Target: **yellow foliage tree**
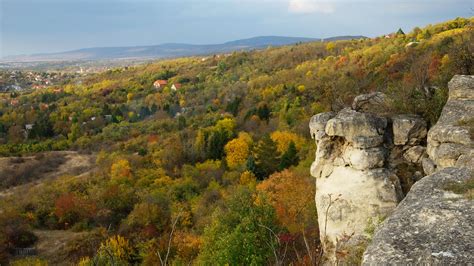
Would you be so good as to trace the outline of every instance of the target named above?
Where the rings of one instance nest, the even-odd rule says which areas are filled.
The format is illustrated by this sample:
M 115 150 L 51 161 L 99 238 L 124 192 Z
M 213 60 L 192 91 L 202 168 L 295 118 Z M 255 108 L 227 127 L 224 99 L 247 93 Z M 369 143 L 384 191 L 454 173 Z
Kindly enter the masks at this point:
M 304 139 L 300 136 L 294 133 L 293 133 L 286 131 L 276 131 L 271 134 L 271 138 L 277 145 L 277 149 L 280 153 L 284 153 L 288 148 L 289 144 L 293 141 L 294 142 L 297 149 L 300 149 L 304 143 Z
M 90 257 L 82 257 L 79 262 L 78 265 L 79 266 L 87 266 L 92 265 L 92 261 L 91 261 Z
M 326 50 L 329 52 L 333 52 L 335 48 L 335 43 L 333 42 L 329 42 L 326 46 Z
M 234 119 L 230 118 L 225 118 L 221 120 L 220 120 L 216 123 L 215 128 L 217 130 L 223 130 L 229 135 L 231 135 L 233 133 L 236 126 L 236 123 Z
M 228 166 L 232 169 L 234 169 L 244 164 L 248 157 L 250 150 L 250 146 L 252 139 L 248 133 L 243 132 L 239 134 L 239 137 L 232 140 L 227 143 L 224 148 L 226 155 L 226 161 Z
M 241 174 L 240 179 L 239 181 L 241 185 L 255 185 L 256 183 L 256 177 L 253 173 L 249 171 L 246 171 Z
M 127 96 L 127 102 L 129 102 L 133 100 L 134 96 L 134 94 L 132 93 L 128 93 Z
M 74 92 L 74 88 L 73 85 L 69 84 L 64 87 L 64 92 L 68 93 L 72 93 Z
M 173 244 L 176 248 L 177 253 L 180 258 L 186 260 L 184 261 L 192 262 L 192 260 L 196 258 L 202 245 L 202 240 L 199 236 L 188 232 L 178 231 L 173 238 Z
M 306 89 L 305 85 L 299 85 L 297 88 L 298 92 L 303 93 Z
M 111 180 L 118 181 L 130 179 L 132 178 L 132 174 L 130 164 L 127 159 L 121 159 L 111 165 L 110 177 L 111 175 Z
M 112 257 L 121 261 L 124 262 L 130 261 L 133 250 L 128 240 L 121 236 L 117 235 L 107 239 L 105 243 L 101 243 L 101 245 L 98 252 L 101 257 Z

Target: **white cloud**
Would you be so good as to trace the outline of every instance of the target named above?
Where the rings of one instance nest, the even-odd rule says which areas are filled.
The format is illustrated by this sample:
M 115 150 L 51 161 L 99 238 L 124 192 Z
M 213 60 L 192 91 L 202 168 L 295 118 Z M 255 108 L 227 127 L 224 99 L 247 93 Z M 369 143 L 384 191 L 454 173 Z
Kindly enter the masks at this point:
M 307 14 L 314 13 L 333 13 L 335 10 L 333 3 L 327 0 L 289 0 L 288 9 L 291 13 Z

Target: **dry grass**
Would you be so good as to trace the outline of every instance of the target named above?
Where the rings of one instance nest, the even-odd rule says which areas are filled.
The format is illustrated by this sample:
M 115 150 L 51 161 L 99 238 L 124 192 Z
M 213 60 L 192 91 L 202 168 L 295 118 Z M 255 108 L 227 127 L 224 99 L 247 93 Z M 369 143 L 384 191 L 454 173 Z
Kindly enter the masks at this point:
M 72 241 L 82 239 L 90 233 L 84 232 L 80 232 L 80 233 L 68 231 L 60 230 L 35 230 L 34 233 L 38 238 L 38 241 L 35 246 L 37 250 L 37 256 L 48 261 L 49 265 L 73 265 L 72 262 L 68 262 L 68 255 L 65 251 L 67 250 L 68 244 Z
M 13 193 L 13 191 L 18 189 L 23 186 L 39 184 L 45 180 L 55 179 L 61 176 L 68 175 L 74 176 L 89 172 L 94 168 L 95 160 L 95 156 L 71 151 L 56 151 L 41 153 L 34 156 L 22 157 L 6 157 L 0 158 L 0 197 Z
M 473 200 L 474 198 L 474 176 L 471 176 L 467 181 L 459 183 L 455 182 L 451 182 L 446 185 L 445 185 L 444 189 L 450 191 L 454 193 L 463 195 L 466 199 Z

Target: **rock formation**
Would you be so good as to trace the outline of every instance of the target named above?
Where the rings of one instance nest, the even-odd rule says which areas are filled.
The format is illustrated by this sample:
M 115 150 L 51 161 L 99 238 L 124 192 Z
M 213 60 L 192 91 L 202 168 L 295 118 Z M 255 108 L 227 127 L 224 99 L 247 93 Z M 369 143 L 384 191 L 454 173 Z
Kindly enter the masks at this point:
M 431 128 L 428 135 L 428 139 L 427 152 L 430 159 L 425 159 L 423 164 L 428 175 L 429 174 L 440 169 L 453 166 L 460 167 L 467 167 L 474 171 L 474 154 L 472 132 L 474 125 L 474 76 L 455 76 L 449 83 L 449 98 L 436 125 Z
M 474 260 L 474 205 L 473 198 L 474 174 L 474 144 L 473 140 L 474 120 L 474 76 L 455 76 L 449 83 L 449 98 L 436 125 L 431 128 L 428 133 L 427 148 L 428 157 L 421 158 L 424 170 L 429 176 L 424 177 L 413 186 L 410 191 L 394 212 L 379 228 L 364 255 L 363 264 L 368 265 L 390 264 L 401 265 L 471 265 Z M 417 154 L 423 153 L 423 147 L 417 148 L 413 147 L 404 154 L 411 159 L 420 160 Z
M 348 108 L 341 110 L 338 114 L 332 112 L 319 114 L 312 117 L 310 124 L 311 135 L 317 142 L 316 159 L 311 168 L 311 173 L 316 179 L 316 203 L 319 215 L 320 234 L 325 252 L 329 261 L 335 262 L 337 258 L 336 253 L 353 245 L 357 245 L 366 238 L 365 230 L 377 219 L 389 215 L 403 197 L 403 193 L 397 173 L 397 168 L 400 163 L 419 163 L 424 155 L 424 150 L 418 146 L 426 136 L 426 123 L 417 116 L 398 116 L 392 119 L 365 112 L 359 112 L 362 106 L 369 111 L 372 104 L 379 106 L 385 97 L 382 93 L 373 93 L 359 96 L 354 100 L 353 109 Z M 392 141 L 396 140 L 396 146 Z
M 451 168 L 446 168 L 422 179 L 414 184 L 407 196 L 397 207 L 391 216 L 386 219 L 378 231 L 364 254 L 363 265 L 468 265 L 474 261 L 474 228 L 473 224 L 474 218 L 474 203 L 465 193 L 456 193 L 451 190 L 453 185 L 465 186 L 472 179 L 471 174 L 467 169 Z
M 470 76 L 455 76 L 449 84 L 449 99 L 437 124 L 427 133 L 427 123 L 418 116 L 410 115 L 389 116 L 381 111 L 387 103 L 387 97 L 379 92 L 356 97 L 352 106 L 337 113 L 332 112 L 315 115 L 310 122 L 310 131 L 317 144 L 316 158 L 311 167 L 311 173 L 316 179 L 316 202 L 322 245 L 329 263 L 341 262 L 340 254 L 347 253 L 349 249 L 371 239 L 366 229 L 373 227 L 376 221 L 388 217 L 376 234 L 374 240 L 365 253 L 364 263 L 369 264 L 393 263 L 398 264 L 414 263 L 447 262 L 465 262 L 467 257 L 465 249 L 472 250 L 472 246 L 454 244 L 448 249 L 449 244 L 436 244 L 436 242 L 451 241 L 465 230 L 472 230 L 472 201 L 445 189 L 449 182 L 471 182 L 472 178 L 468 170 L 448 169 L 423 178 L 423 171 L 428 174 L 450 166 L 474 168 L 472 133 L 474 121 L 474 78 Z M 453 230 L 454 222 L 463 223 L 459 230 Z M 441 224 L 443 232 L 435 232 L 436 224 Z M 408 195 L 401 205 L 396 206 L 409 190 Z M 472 242 L 472 235 L 465 242 Z M 420 179 L 415 185 L 410 192 L 411 186 Z

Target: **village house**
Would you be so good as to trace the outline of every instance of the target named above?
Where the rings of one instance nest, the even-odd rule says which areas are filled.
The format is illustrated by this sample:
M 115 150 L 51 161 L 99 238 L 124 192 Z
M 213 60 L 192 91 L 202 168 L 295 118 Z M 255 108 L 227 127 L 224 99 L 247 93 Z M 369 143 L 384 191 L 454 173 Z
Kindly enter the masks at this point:
M 47 87 L 43 85 L 38 85 L 36 84 L 32 86 L 32 89 L 43 89 Z
M 173 91 L 176 91 L 180 89 L 182 85 L 179 83 L 174 83 L 171 88 Z
M 17 99 L 11 99 L 10 104 L 10 105 L 14 106 L 18 106 L 19 104 L 19 100 Z
M 9 89 L 18 90 L 16 91 L 22 90 L 22 87 L 18 85 L 11 85 L 7 86 L 7 90 L 9 87 Z
M 156 80 L 153 84 L 154 87 L 158 89 L 158 88 L 162 88 L 168 84 L 167 80 Z
M 49 107 L 49 105 L 45 103 L 40 103 L 39 106 L 40 110 L 43 111 L 47 110 Z
M 395 38 L 395 37 L 403 35 L 404 36 L 405 34 L 401 28 L 399 28 L 399 30 L 397 32 L 391 33 L 387 35 L 383 36 L 387 39 Z

